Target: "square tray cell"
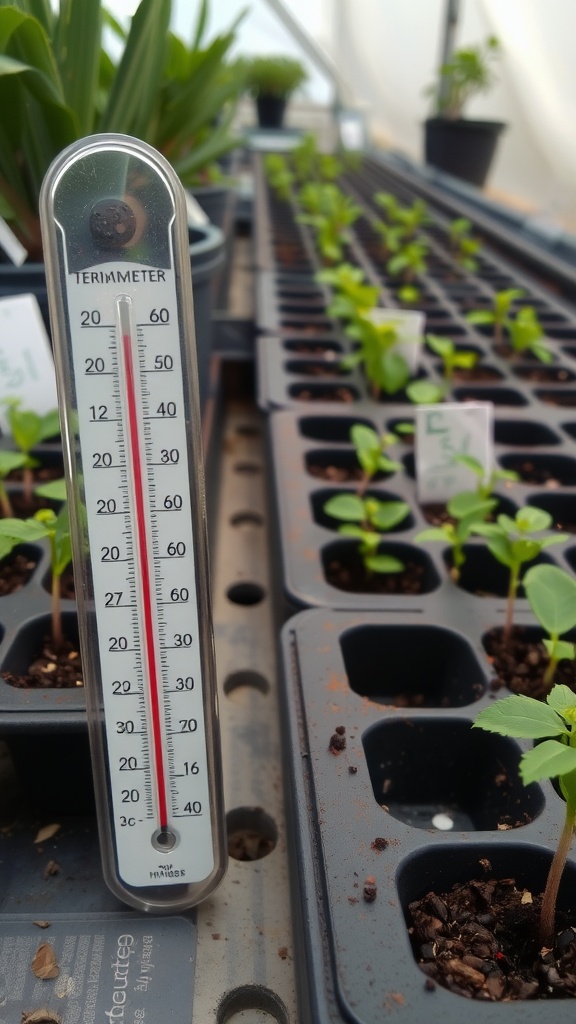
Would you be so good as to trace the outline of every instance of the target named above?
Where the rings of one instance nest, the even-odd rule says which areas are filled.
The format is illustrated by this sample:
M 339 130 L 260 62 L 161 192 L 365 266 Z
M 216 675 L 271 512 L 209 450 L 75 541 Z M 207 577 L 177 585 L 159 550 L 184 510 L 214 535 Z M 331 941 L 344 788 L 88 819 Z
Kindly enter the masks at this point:
M 520 827 L 532 821 L 543 809 L 544 799 L 539 785 L 524 787 L 519 776 L 518 766 L 522 750 L 514 740 L 470 728 L 472 723 L 462 719 L 441 719 L 419 718 L 382 722 L 366 731 L 362 739 L 375 800 L 389 814 L 414 828 L 462 831 L 495 831 L 504 826 Z
M 572 494 L 544 493 L 539 493 L 528 496 L 527 504 L 540 508 L 549 513 L 552 517 L 554 525 L 560 532 L 576 533 L 576 495 Z
M 302 381 L 296 384 L 292 384 L 288 389 L 289 397 L 304 402 L 329 402 L 346 404 L 359 400 L 359 394 L 356 388 L 347 384 L 325 384 L 311 383 L 307 381 Z
M 561 384 L 571 383 L 576 379 L 576 375 L 571 371 L 565 367 L 559 366 L 538 366 L 530 365 L 528 366 L 520 366 L 513 369 L 513 373 L 520 379 L 524 381 L 536 383 Z
M 310 496 L 313 520 L 320 526 L 333 531 L 338 531 L 342 521 L 330 515 L 324 509 L 325 504 L 332 498 L 339 494 L 356 494 L 354 490 L 342 488 L 325 488 L 314 492 Z M 414 519 L 406 502 L 398 495 L 388 492 L 371 489 L 364 494 L 364 499 L 373 499 L 382 503 L 392 502 L 396 503 L 401 502 L 406 506 L 406 515 L 394 526 L 387 531 L 387 535 L 394 534 L 414 528 Z
M 433 564 L 428 555 L 413 545 L 402 543 L 382 542 L 376 554 L 391 556 L 404 564 L 406 570 L 396 573 L 369 573 L 365 570 L 355 541 L 341 540 L 324 546 L 321 551 L 321 559 L 326 581 L 338 590 L 356 594 L 394 594 L 401 598 L 428 593 L 439 587 L 440 581 Z
M 471 544 L 464 547 L 466 560 L 461 568 L 457 586 L 466 591 L 479 597 L 499 597 L 503 598 L 507 596 L 510 573 L 508 568 L 496 560 L 483 544 Z M 557 564 L 546 554 L 542 554 L 530 562 L 525 564 L 521 572 L 521 578 L 530 566 L 544 564 Z M 448 569 L 452 565 L 450 552 L 446 552 L 444 558 Z M 521 585 L 518 589 L 518 596 L 523 597 L 523 589 Z
M 576 407 L 576 389 L 562 389 L 554 390 L 536 389 L 534 392 L 535 397 L 544 404 L 555 406 L 562 408 L 572 408 Z
M 576 484 L 576 460 L 568 456 L 549 454 L 505 454 L 498 459 L 499 464 L 505 469 L 517 472 L 520 478 L 519 483 L 531 485 L 564 486 L 572 486 Z
M 341 416 L 335 417 L 323 415 L 321 416 L 303 416 L 299 418 L 298 429 L 301 436 L 313 441 L 320 441 L 339 443 L 350 443 L 350 430 L 357 422 L 374 429 L 373 421 L 360 417 L 347 417 Z
M 487 401 L 491 402 L 496 406 L 501 406 L 520 407 L 528 404 L 527 398 L 521 393 L 512 388 L 500 387 L 485 388 L 467 386 L 469 387 L 458 387 L 453 390 L 453 396 L 455 401 L 463 402 L 470 401 Z
M 327 358 L 337 359 L 338 355 L 343 354 L 343 346 L 338 342 L 334 340 L 327 340 L 315 339 L 311 340 L 299 338 L 284 338 L 282 341 L 282 347 L 287 351 L 296 355 L 317 357 L 322 355 Z
M 323 480 L 328 483 L 360 482 L 363 478 L 364 474 L 354 451 L 342 449 L 328 449 L 326 450 L 313 450 L 305 453 L 305 465 L 307 473 L 316 478 Z M 394 474 L 378 472 L 371 478 L 371 482 L 377 482 L 389 477 Z
M 494 425 L 494 437 L 495 443 L 509 446 L 524 447 L 529 447 L 555 445 L 561 443 L 558 435 L 549 427 L 542 423 L 532 420 L 508 420 L 496 418 Z
M 486 688 L 486 677 L 468 640 L 457 632 L 430 625 L 364 625 L 343 632 L 339 641 L 350 687 L 354 692 L 377 703 L 399 707 L 449 708 L 468 705 L 482 697 Z

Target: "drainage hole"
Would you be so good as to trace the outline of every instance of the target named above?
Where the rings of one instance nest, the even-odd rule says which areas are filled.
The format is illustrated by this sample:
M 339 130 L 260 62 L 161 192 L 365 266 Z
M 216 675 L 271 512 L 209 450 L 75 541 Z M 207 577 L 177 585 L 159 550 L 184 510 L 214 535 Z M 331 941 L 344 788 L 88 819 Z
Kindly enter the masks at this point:
M 259 513 L 251 511 L 242 511 L 231 516 L 230 521 L 231 526 L 235 527 L 250 526 L 262 526 L 264 522 L 264 517 Z
M 266 593 L 263 587 L 259 584 L 248 582 L 242 582 L 230 586 L 226 592 L 226 595 L 231 602 L 241 605 L 248 606 L 259 604 L 264 598 Z
M 288 1024 L 288 1013 L 282 1000 L 272 991 L 260 985 L 251 984 L 239 987 L 229 992 L 223 997 L 217 1012 L 217 1024 Z
M 240 807 L 229 811 L 226 818 L 228 842 L 228 853 L 231 858 L 240 861 L 253 861 L 261 859 L 269 855 L 275 848 L 278 837 L 277 827 L 272 817 L 260 807 Z
M 259 463 L 250 461 L 241 461 L 233 464 L 233 471 L 237 473 L 249 475 L 256 475 L 260 473 L 262 468 Z
M 251 693 L 256 691 L 264 695 L 269 694 L 270 686 L 268 680 L 258 672 L 250 670 L 241 670 L 228 675 L 224 681 L 223 685 L 224 693 L 233 701 L 239 703 L 246 703 Z

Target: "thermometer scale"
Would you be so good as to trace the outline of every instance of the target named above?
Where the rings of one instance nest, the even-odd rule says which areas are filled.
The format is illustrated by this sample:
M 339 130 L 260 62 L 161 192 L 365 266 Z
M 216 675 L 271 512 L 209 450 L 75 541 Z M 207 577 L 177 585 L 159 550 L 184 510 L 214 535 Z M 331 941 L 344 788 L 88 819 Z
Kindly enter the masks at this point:
M 169 164 L 147 144 L 123 135 L 98 135 L 76 142 L 58 157 L 47 174 L 41 194 L 41 214 L 70 512 L 80 636 L 104 877 L 112 891 L 131 906 L 151 911 L 178 911 L 202 901 L 221 880 L 226 864 L 216 688 L 210 612 L 191 281 L 184 192 Z

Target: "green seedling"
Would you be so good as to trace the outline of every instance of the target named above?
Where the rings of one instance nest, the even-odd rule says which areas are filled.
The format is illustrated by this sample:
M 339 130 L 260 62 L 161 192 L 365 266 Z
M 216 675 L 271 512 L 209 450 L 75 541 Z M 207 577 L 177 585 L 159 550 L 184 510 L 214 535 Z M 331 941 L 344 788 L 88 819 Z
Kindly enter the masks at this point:
M 470 532 L 483 536 L 492 555 L 502 564 L 510 570 L 505 621 L 503 636 L 505 642 L 509 640 L 512 632 L 515 600 L 520 580 L 520 574 L 523 566 L 537 557 L 543 549 L 568 539 L 568 534 L 551 533 L 537 538 L 533 534 L 540 534 L 549 529 L 552 524 L 552 517 L 545 511 L 535 507 L 526 506 L 518 510 L 514 519 L 504 514 L 498 515 L 496 523 L 475 523 Z
M 291 151 L 288 159 L 298 182 L 301 184 L 312 181 L 335 181 L 343 171 L 343 163 L 335 155 L 322 153 L 318 148 L 316 138 L 313 133 L 306 133 L 298 145 Z
M 382 192 L 377 192 L 374 196 L 374 202 L 385 211 L 388 221 L 394 223 L 399 221 L 399 214 L 401 207 L 401 205 L 395 197 L 390 193 Z
M 397 251 L 387 262 L 387 272 L 394 277 L 402 275 L 405 284 L 411 285 L 417 275 L 424 273 L 427 269 L 426 256 L 428 249 L 427 243 L 421 240 L 414 240 L 408 242 Z
M 20 399 L 6 399 L 7 410 L 6 414 L 14 443 L 24 457 L 23 467 L 23 475 L 24 497 L 26 504 L 31 505 L 33 492 L 33 471 L 40 463 L 30 455 L 33 448 L 46 439 L 59 435 L 60 429 L 58 410 L 53 410 L 41 416 L 32 411 L 20 409 Z
M 444 379 L 451 386 L 454 376 L 454 371 L 460 369 L 472 369 L 478 361 L 479 357 L 478 353 L 468 350 L 459 350 L 452 339 L 431 334 L 427 334 L 426 339 L 428 347 L 442 359 Z
M 348 229 L 360 215 L 361 209 L 333 183 L 318 184 L 309 183 L 300 190 L 299 196 L 302 207 L 307 211 L 298 217 L 299 222 L 308 224 L 315 230 L 317 243 L 323 257 L 327 263 L 337 263 L 342 260 L 344 247 L 349 241 Z
M 531 567 L 526 573 L 523 581 L 526 595 L 532 610 L 542 627 L 549 635 L 543 642 L 549 657 L 549 663 L 544 675 L 544 684 L 548 686 L 552 685 L 557 664 L 562 659 L 574 660 L 576 649 L 574 644 L 560 639 L 561 635 L 566 633 L 576 627 L 576 581 L 572 575 L 556 566 L 548 565 L 540 565 Z
M 482 463 L 471 455 L 460 455 L 454 456 L 453 461 L 468 468 L 476 478 L 476 492 L 480 498 L 485 499 L 491 496 L 496 486 L 500 482 L 516 482 L 520 479 L 519 474 L 512 470 L 499 469 L 495 468 L 487 475 L 486 470 Z
M 403 235 L 409 239 L 414 237 L 418 229 L 429 221 L 426 203 L 421 199 L 416 199 L 411 206 L 404 206 L 397 201 L 392 194 L 379 192 L 375 194 L 374 200 L 386 212 L 388 221 L 401 227 Z
M 451 550 L 451 566 L 450 575 L 453 581 L 458 582 L 462 567 L 465 562 L 465 554 L 464 545 L 470 538 L 473 526 L 486 520 L 497 505 L 497 499 L 481 498 L 476 492 L 462 492 L 449 499 L 446 508 L 449 515 L 454 522 L 448 522 L 436 527 L 431 527 L 419 532 L 415 538 L 416 542 L 440 541 L 448 545 Z
M 533 307 L 528 306 L 519 310 L 514 320 L 510 320 L 507 324 L 511 346 L 514 353 L 522 353 L 529 351 L 544 363 L 552 363 L 553 355 L 545 338 L 543 328 Z
M 472 96 L 490 89 L 494 79 L 491 63 L 500 54 L 500 45 L 496 37 L 490 35 L 482 45 L 466 47 L 454 51 L 447 63 L 443 64 L 440 70 L 440 82 L 430 87 L 427 91 L 435 97 L 439 115 L 448 119 L 460 119 L 463 115 L 463 107 Z
M 335 290 L 335 294 L 327 310 L 329 315 L 343 321 L 352 320 L 359 315 L 364 315 L 376 305 L 379 292 L 378 286 L 367 285 L 363 271 L 359 268 L 347 263 L 343 263 L 334 268 L 326 268 L 316 274 L 315 280 L 328 285 Z
M 502 344 L 504 340 L 504 329 L 509 325 L 511 305 L 517 300 L 523 297 L 524 293 L 521 289 L 512 288 L 496 292 L 494 298 L 492 310 L 474 310 L 466 315 L 466 320 L 472 324 L 483 325 L 493 325 L 495 342 Z
M 420 291 L 418 287 L 413 285 L 404 285 L 398 289 L 397 295 L 399 300 L 406 305 L 414 305 L 420 300 Z
M 379 219 L 372 220 L 372 227 L 379 236 L 383 247 L 385 259 L 391 257 L 400 247 L 403 238 L 405 234 L 404 229 L 399 225 L 393 224 L 389 224 Z
M 443 386 L 432 381 L 424 379 L 419 379 L 410 382 L 406 388 L 406 392 L 408 399 L 417 405 L 437 404 L 443 401 L 445 396 L 445 390 Z
M 14 471 L 25 467 L 27 457 L 23 452 L 4 451 L 0 451 L 0 508 L 3 517 L 12 517 L 14 513 L 10 499 L 4 483 L 5 479 Z
M 360 342 L 360 348 L 343 358 L 341 365 L 347 369 L 362 364 L 375 398 L 383 391 L 388 394 L 395 394 L 406 386 L 410 378 L 410 370 L 404 358 L 394 349 L 399 340 L 397 325 L 392 322 L 376 323 L 366 316 L 357 316 L 353 322 L 347 327 L 346 332 L 349 336 Z
M 357 488 L 357 496 L 363 496 L 369 483 L 378 472 L 392 473 L 402 469 L 402 464 L 389 458 L 386 453 L 389 448 L 399 440 L 394 433 L 386 433 L 379 435 L 375 430 L 362 424 L 354 424 L 350 431 L 350 440 L 354 446 L 357 459 L 363 471 L 363 476 Z
M 286 158 L 280 154 L 274 153 L 270 153 L 265 156 L 264 167 L 268 183 L 281 201 L 288 201 L 291 195 L 294 182 L 294 175 L 288 165 Z
M 451 223 L 449 227 L 449 243 L 453 253 L 455 261 L 462 268 L 470 272 L 475 272 L 478 268 L 478 262 L 476 256 L 480 250 L 481 244 L 479 240 L 473 237 L 470 233 L 472 226 L 471 222 L 465 218 L 458 218 Z
M 513 695 L 498 701 L 480 712 L 472 726 L 505 736 L 535 740 L 537 745 L 522 754 L 519 767 L 522 780 L 525 785 L 548 779 L 556 781 L 566 805 L 564 824 L 550 868 L 543 896 L 540 917 L 539 938 L 541 947 L 552 948 L 554 944 L 555 914 L 558 890 L 572 841 L 576 822 L 576 694 L 566 685 L 555 685 L 544 702 L 524 695 Z
M 51 603 L 51 621 L 52 641 L 56 652 L 62 647 L 63 638 L 60 593 L 61 589 L 61 576 L 71 559 L 70 528 L 67 504 L 63 506 L 58 515 L 50 509 L 41 509 L 31 518 L 24 520 L 13 518 L 0 520 L 0 551 L 4 558 L 17 544 L 30 543 L 47 537 L 50 547 L 52 580 Z
M 353 493 L 341 493 L 330 498 L 323 506 L 323 511 L 328 515 L 340 521 L 339 532 L 359 540 L 359 552 L 366 570 L 375 573 L 396 573 L 404 571 L 404 564 L 394 556 L 378 554 L 378 548 L 382 540 L 382 534 L 390 530 L 404 520 L 409 512 L 409 504 L 399 501 L 381 502 L 374 498 L 363 498 Z

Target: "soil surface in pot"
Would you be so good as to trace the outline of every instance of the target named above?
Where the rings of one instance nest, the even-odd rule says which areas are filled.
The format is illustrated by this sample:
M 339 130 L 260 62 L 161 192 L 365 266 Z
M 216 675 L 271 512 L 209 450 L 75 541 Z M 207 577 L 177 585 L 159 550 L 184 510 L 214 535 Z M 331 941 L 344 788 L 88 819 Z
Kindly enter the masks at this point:
M 576 929 L 576 916 L 557 915 L 557 931 L 553 950 L 540 946 L 538 931 L 541 896 L 518 888 L 513 878 L 497 879 L 488 878 L 455 885 L 449 893 L 428 893 L 424 898 L 411 903 L 409 908 L 413 923 L 409 930 L 416 959 L 420 968 L 429 977 L 425 987 L 433 988 L 434 982 L 463 997 L 489 1001 L 575 997 L 576 991 Z M 484 865 L 491 870 L 487 860 Z
M 14 593 L 26 585 L 37 563 L 31 557 L 18 553 L 13 553 L 0 562 L 0 596 L 6 596 Z
M 337 559 L 332 560 L 326 565 L 325 574 L 328 583 L 341 590 L 354 593 L 383 594 L 398 594 L 411 595 L 421 593 L 423 584 L 424 567 L 407 563 L 403 572 L 395 573 L 376 573 L 367 571 L 358 556 L 354 559 L 347 559 L 346 563 Z
M 498 627 L 491 629 L 484 637 L 483 644 L 495 674 L 490 683 L 493 692 L 505 686 L 515 693 L 519 693 L 536 699 L 545 700 L 551 686 L 544 683 L 544 675 L 549 663 L 549 657 L 542 643 L 529 640 L 525 630 L 521 626 L 513 627 L 511 638 L 504 643 L 502 629 Z M 568 686 L 576 692 L 576 667 L 574 662 L 563 660 L 557 666 L 554 681 Z
M 61 651 L 55 652 L 51 637 L 46 636 L 40 654 L 30 665 L 27 674 L 19 675 L 3 671 L 2 676 L 6 683 L 17 688 L 25 689 L 64 688 L 76 688 L 83 685 L 82 667 L 79 652 L 75 643 L 64 639 Z

